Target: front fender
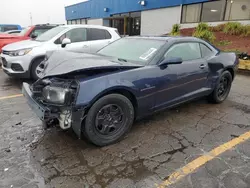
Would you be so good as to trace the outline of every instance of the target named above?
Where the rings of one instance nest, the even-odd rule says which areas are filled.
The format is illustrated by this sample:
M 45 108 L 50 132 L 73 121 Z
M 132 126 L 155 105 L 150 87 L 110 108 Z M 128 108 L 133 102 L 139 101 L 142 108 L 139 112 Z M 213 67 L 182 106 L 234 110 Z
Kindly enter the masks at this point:
M 75 105 L 78 107 L 85 106 L 89 106 L 95 102 L 98 98 L 108 92 L 120 89 L 124 89 L 132 93 L 136 96 L 139 91 L 138 90 L 133 83 L 126 80 L 118 79 L 110 79 L 110 77 L 106 76 L 102 77 L 99 77 L 94 79 L 88 80 L 79 80 L 79 87 L 78 94 L 77 96 Z

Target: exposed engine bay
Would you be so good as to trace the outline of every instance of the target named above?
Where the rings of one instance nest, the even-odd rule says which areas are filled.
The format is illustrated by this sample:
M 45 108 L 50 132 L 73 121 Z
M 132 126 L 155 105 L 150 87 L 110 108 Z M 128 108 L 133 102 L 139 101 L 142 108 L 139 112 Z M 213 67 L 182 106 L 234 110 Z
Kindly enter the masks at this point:
M 47 110 L 47 113 L 44 118 L 45 122 L 48 122 L 54 119 L 58 119 L 60 127 L 63 129 L 68 129 L 71 127 L 72 117 L 72 108 L 74 105 L 78 87 L 78 82 L 73 79 L 51 78 L 47 78 L 45 79 L 39 80 L 33 84 L 30 88 L 33 94 L 34 99 L 39 103 L 43 105 Z

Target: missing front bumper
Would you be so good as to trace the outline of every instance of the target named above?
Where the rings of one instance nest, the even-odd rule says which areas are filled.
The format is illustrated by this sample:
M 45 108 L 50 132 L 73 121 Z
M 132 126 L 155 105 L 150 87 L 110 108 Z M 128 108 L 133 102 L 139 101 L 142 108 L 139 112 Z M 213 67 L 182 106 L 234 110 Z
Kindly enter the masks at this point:
M 46 115 L 50 113 L 49 109 L 48 109 L 40 104 L 39 104 L 34 100 L 36 99 L 33 99 L 31 90 L 30 89 L 30 85 L 27 83 L 23 83 L 22 92 L 24 96 L 27 100 L 27 102 L 28 104 L 35 113 L 39 118 L 40 119 L 43 121 L 47 120 L 46 119 Z
M 23 83 L 22 92 L 26 99 L 28 104 L 35 113 L 42 121 L 46 123 L 48 121 L 52 119 L 58 119 L 60 124 L 60 127 L 63 129 L 67 129 L 72 128 L 75 133 L 78 137 L 79 138 L 81 138 L 82 128 L 82 122 L 84 119 L 85 109 L 79 108 L 81 109 L 77 109 L 71 110 L 71 112 L 69 116 L 65 116 L 64 112 L 59 113 L 59 112 L 56 114 L 51 113 L 51 110 L 41 104 L 37 103 L 35 99 L 31 96 L 33 96 L 31 89 L 30 91 L 30 85 L 27 83 Z M 68 122 L 71 123 L 67 125 L 64 123 Z

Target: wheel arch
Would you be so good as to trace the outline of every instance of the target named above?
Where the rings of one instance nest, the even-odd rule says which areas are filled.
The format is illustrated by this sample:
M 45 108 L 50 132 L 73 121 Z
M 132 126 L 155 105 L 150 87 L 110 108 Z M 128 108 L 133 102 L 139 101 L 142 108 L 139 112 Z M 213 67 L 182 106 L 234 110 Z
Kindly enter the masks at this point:
M 229 71 L 230 72 L 232 76 L 232 80 L 234 80 L 235 74 L 234 69 L 231 67 L 227 68 L 226 67 L 225 71 Z
M 36 60 L 41 59 L 47 57 L 44 55 L 40 55 L 35 57 L 34 57 L 31 62 L 29 66 L 29 71 L 28 69 L 29 72 L 30 77 L 31 75 L 31 69 L 33 64 Z
M 135 116 L 136 117 L 138 106 L 138 102 L 135 94 L 130 88 L 124 87 L 114 87 L 110 88 L 106 90 L 105 90 L 94 97 L 90 102 L 87 108 L 87 112 L 89 108 L 90 109 L 93 104 L 98 100 L 103 97 L 110 94 L 119 94 L 124 96 L 128 98 L 132 104 L 134 108 Z

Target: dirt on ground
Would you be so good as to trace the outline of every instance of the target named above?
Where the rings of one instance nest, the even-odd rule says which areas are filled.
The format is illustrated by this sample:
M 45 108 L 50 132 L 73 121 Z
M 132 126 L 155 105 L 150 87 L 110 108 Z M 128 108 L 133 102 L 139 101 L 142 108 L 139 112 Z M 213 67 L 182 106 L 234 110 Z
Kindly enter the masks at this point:
M 240 53 L 244 52 L 248 52 L 246 53 L 250 54 L 250 35 L 249 37 L 237 36 L 225 34 L 224 32 L 220 31 L 218 32 L 214 32 L 216 39 L 214 43 L 215 46 L 222 50 L 228 51 L 232 51 Z M 181 31 L 181 35 L 184 36 L 192 36 L 193 33 L 195 28 L 190 28 L 186 29 L 182 29 Z

